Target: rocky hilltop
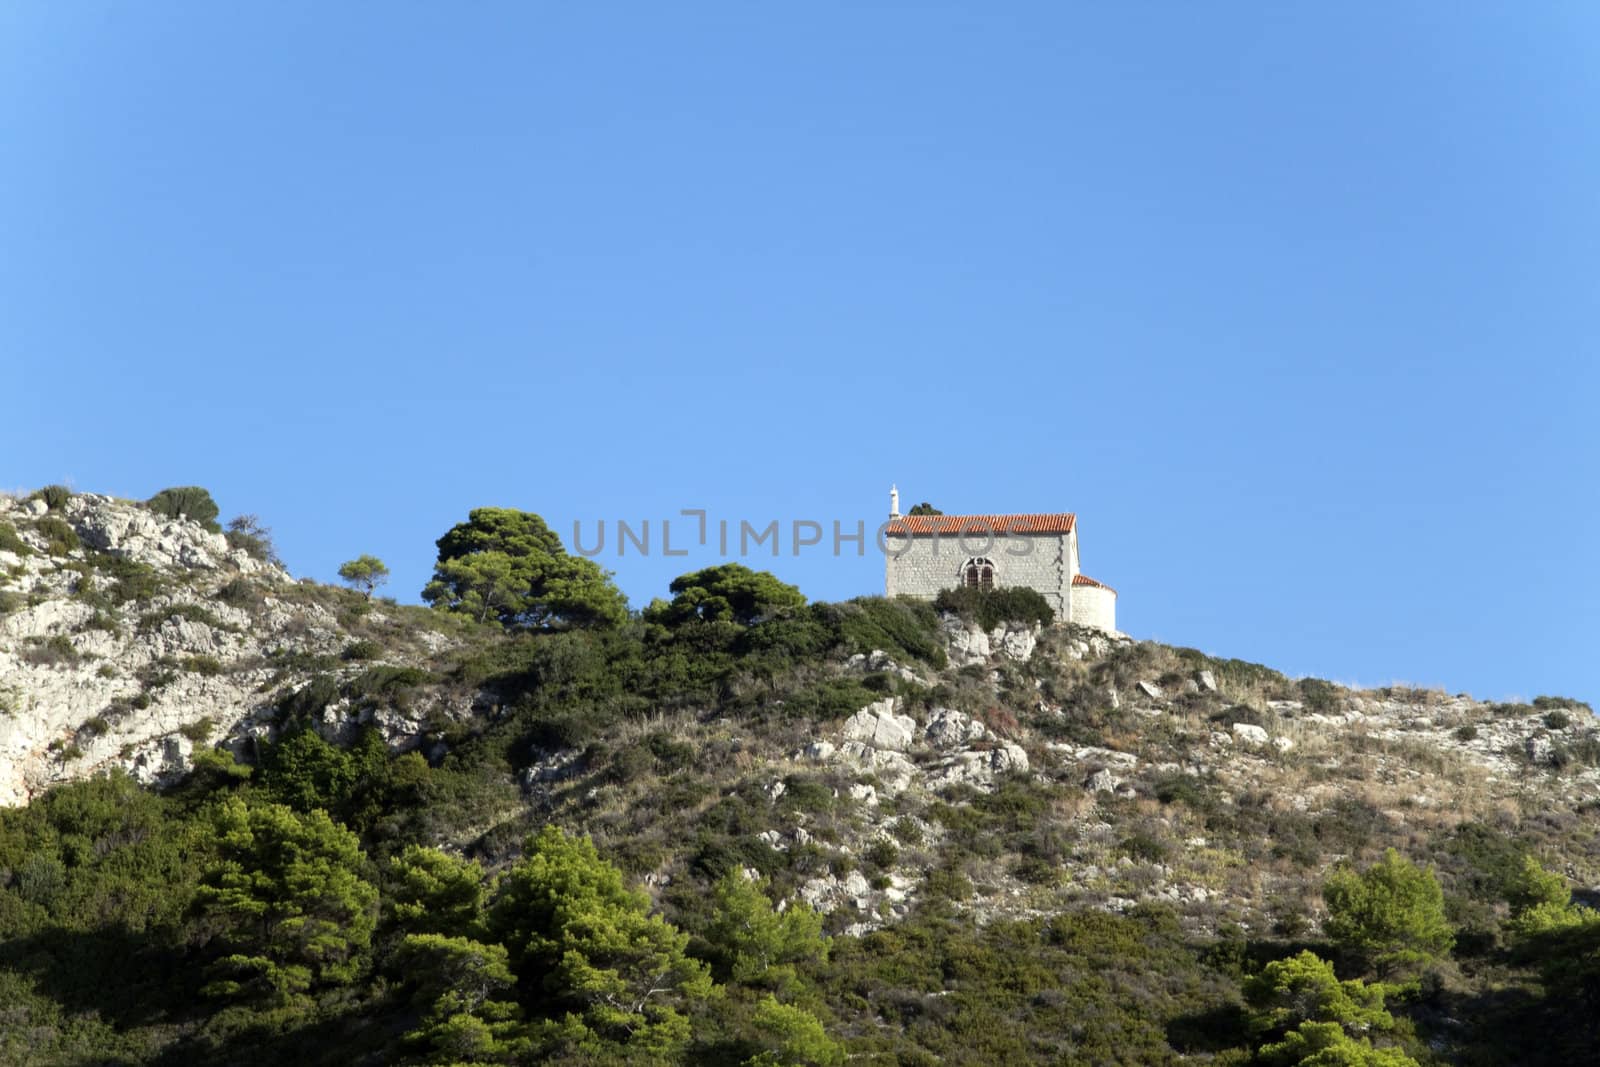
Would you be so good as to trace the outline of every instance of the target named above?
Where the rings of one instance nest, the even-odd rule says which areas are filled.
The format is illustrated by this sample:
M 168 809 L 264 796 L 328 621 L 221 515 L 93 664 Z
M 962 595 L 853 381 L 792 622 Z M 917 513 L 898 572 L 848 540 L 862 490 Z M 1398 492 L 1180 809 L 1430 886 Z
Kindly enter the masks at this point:
M 273 558 L 262 558 L 193 520 L 163 518 L 142 504 L 91 494 L 74 494 L 53 510 L 41 496 L 22 500 L 0 497 L 0 806 L 21 804 L 51 784 L 121 767 L 145 784 L 166 784 L 186 774 L 194 746 L 221 743 L 242 754 L 253 740 L 271 736 L 274 703 L 308 679 L 307 663 L 344 662 L 343 675 L 359 673 L 364 648 L 377 653 L 372 634 L 383 638 L 382 662 L 411 667 L 452 643 L 437 630 L 407 624 L 393 606 L 357 604 L 342 591 L 294 581 Z M 421 720 L 390 713 L 377 716 L 389 739 L 398 745 L 421 743 Z
M 632 615 L 598 567 L 575 565 L 537 516 L 484 508 L 442 540 L 435 610 L 289 577 L 250 525 L 226 533 L 144 504 L 58 490 L 0 500 L 0 807 L 0 1004 L 0 1058 L 10 1062 L 528 1062 L 534 1048 L 593 1064 L 591 1037 L 630 1046 L 661 987 L 644 971 L 594 980 L 644 989 L 622 1026 L 610 999 L 545 998 L 519 926 L 555 861 L 589 871 L 560 890 L 612 909 L 606 922 L 558 931 L 581 940 L 617 921 L 657 939 L 684 977 L 669 1009 L 671 1062 L 747 1064 L 1038 1063 L 1294 1062 L 1273 1051 L 1288 1025 L 1260 1002 L 1260 977 L 1278 965 L 1334 982 L 1334 960 L 1368 1012 L 1338 1031 L 1306 1030 L 1374 1063 L 1570 1062 L 1592 1047 L 1600 920 L 1586 907 L 1600 885 L 1600 731 L 1587 704 L 1557 696 L 1510 704 L 1409 687 L 1356 691 L 1235 659 L 1059 625 L 1007 590 L 932 605 L 870 597 L 830 605 L 738 564 L 703 569 L 673 582 L 673 596 Z M 1351 871 L 1421 884 L 1430 927 L 1401 982 L 1335 915 L 1325 890 Z M 497 536 L 568 580 L 550 597 L 479 599 L 473 559 L 443 559 L 452 538 L 508 574 Z M 257 833 L 324 870 L 326 883 L 274 869 L 283 851 L 253 845 Z M 460 1000 L 463 966 L 511 1001 Z M 264 927 L 255 911 L 279 891 L 297 902 Z M 326 917 L 317 940 L 300 937 L 301 907 Z
M 1037 783 L 1055 792 L 1034 826 L 1012 834 L 1002 859 L 977 871 L 970 906 L 987 915 L 1040 913 L 1086 900 L 1114 910 L 1152 899 L 1183 904 L 1197 926 L 1315 922 L 1310 876 L 1352 853 L 1435 833 L 1472 818 L 1507 821 L 1513 809 L 1549 822 L 1600 800 L 1600 738 L 1588 707 L 1558 697 L 1518 706 L 1423 690 L 1349 691 L 1312 679 L 1296 682 L 1260 666 L 1089 631 L 1011 623 L 990 628 L 947 615 L 938 624 L 933 661 L 875 648 L 839 652 L 810 669 L 813 683 L 862 694 L 858 705 L 810 718 L 763 714 L 741 726 L 716 707 L 659 709 L 615 735 L 563 746 L 562 733 L 512 749 L 514 793 L 441 837 L 456 848 L 478 848 L 550 811 L 603 831 L 618 819 L 629 837 L 691 833 L 682 811 L 662 810 L 651 794 L 681 776 L 653 757 L 650 773 L 618 775 L 632 740 L 686 747 L 709 761 L 712 794 L 760 796 L 768 807 L 751 839 L 774 854 L 817 847 L 820 823 L 828 849 L 850 859 L 796 880 L 796 893 L 858 934 L 906 912 L 952 837 L 947 813 L 975 796 Z M 344 744 L 369 725 L 394 752 L 420 748 L 437 764 L 456 740 L 488 729 L 515 695 L 494 673 L 462 667 L 505 635 L 447 615 L 292 578 L 278 564 L 186 519 L 165 519 L 138 503 L 77 493 L 53 510 L 42 498 L 0 500 L 0 804 L 21 805 L 52 784 L 121 768 L 149 786 L 181 781 L 197 746 L 222 747 L 248 763 L 274 737 L 296 693 L 320 736 Z M 831 798 L 824 814 L 782 800 L 794 782 L 808 795 L 822 782 Z M 669 885 L 694 858 L 680 853 L 645 872 L 655 886 Z M 1567 858 L 1568 873 L 1591 885 L 1600 874 L 1586 854 Z M 895 863 L 860 863 L 874 849 Z

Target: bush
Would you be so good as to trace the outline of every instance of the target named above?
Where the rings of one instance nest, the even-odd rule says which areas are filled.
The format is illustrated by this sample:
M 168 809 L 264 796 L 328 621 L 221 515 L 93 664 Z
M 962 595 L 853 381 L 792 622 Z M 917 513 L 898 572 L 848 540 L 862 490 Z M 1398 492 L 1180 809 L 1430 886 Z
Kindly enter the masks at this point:
M 1123 839 L 1118 846 L 1119 850 L 1133 860 L 1151 863 L 1159 863 L 1165 860 L 1170 852 L 1170 845 L 1166 841 L 1143 832 L 1136 832 Z
M 58 484 L 47 486 L 36 492 L 29 498 L 43 500 L 50 511 L 58 511 L 63 509 L 72 495 L 70 489 Z
M 146 502 L 146 506 L 157 514 L 172 520 L 184 518 L 198 523 L 214 534 L 222 532 L 217 520 L 219 509 L 207 490 L 197 486 L 171 487 L 161 490 Z
M 215 720 L 210 717 L 203 717 L 193 722 L 187 723 L 180 727 L 178 732 L 187 739 L 196 744 L 203 744 L 210 736 L 216 725 Z
M 1304 678 L 1297 683 L 1305 710 L 1315 713 L 1331 713 L 1339 709 L 1340 700 L 1337 687 L 1326 681 L 1314 678 Z
M 881 597 L 863 597 L 832 607 L 833 620 L 842 638 L 855 652 L 866 653 L 881 649 L 897 660 L 920 660 L 941 669 L 947 665 L 946 653 L 940 640 L 938 612 L 927 602 L 904 599 L 891 600 Z
M 1545 695 L 1535 697 L 1532 707 L 1542 710 L 1560 708 L 1581 710 L 1592 714 L 1592 709 L 1589 704 L 1569 697 Z
M 1543 717 L 1543 722 L 1546 727 L 1552 730 L 1563 730 L 1571 725 L 1571 719 L 1566 711 L 1557 709 L 1547 712 Z
M 216 657 L 208 655 L 193 655 L 183 661 L 183 668 L 187 671 L 209 677 L 220 675 L 223 671 L 223 665 Z
M 0 522 L 0 550 L 24 557 L 32 555 L 33 550 L 22 540 L 13 526 L 8 523 Z
M 215 630 L 230 632 L 237 632 L 237 628 L 227 624 L 200 605 L 189 603 L 171 605 L 155 611 L 145 613 L 138 619 L 137 627 L 140 632 L 150 632 L 158 629 L 170 619 L 179 618 L 203 625 Z
M 225 536 L 231 548 L 244 551 L 253 558 L 264 563 L 273 564 L 279 563 L 269 528 L 263 525 L 258 517 L 252 514 L 235 516 L 229 523 Z
M 91 561 L 101 574 L 111 579 L 113 583 L 108 592 L 111 598 L 119 603 L 152 599 L 160 590 L 160 575 L 155 569 L 141 562 L 114 556 L 94 556 Z
M 1431 963 L 1451 950 L 1453 935 L 1445 913 L 1442 890 L 1431 868 L 1420 868 L 1404 859 L 1391 847 L 1381 861 L 1359 874 L 1348 868 L 1334 871 L 1324 884 L 1324 898 L 1328 908 L 1327 933 L 1336 944 L 1366 956 L 1382 972 Z
M 1469 742 L 1475 739 L 1478 735 L 1478 730 L 1474 725 L 1466 724 L 1459 727 L 1455 730 L 1453 735 L 1457 741 L 1465 742 Z
M 220 587 L 217 593 L 218 599 L 233 606 L 242 608 L 258 605 L 263 601 L 263 596 L 253 583 L 241 577 L 234 577 Z
M 348 661 L 368 661 L 380 658 L 383 653 L 383 646 L 377 642 L 369 639 L 361 639 L 349 643 L 340 653 L 341 659 Z
M 80 548 L 80 540 L 71 525 L 59 518 L 52 515 L 47 515 L 36 522 L 36 530 L 47 539 L 47 553 L 52 556 L 64 556 Z
M 956 615 L 968 621 L 975 622 L 986 631 L 1007 622 L 1019 622 L 1049 625 L 1054 621 L 1054 612 L 1043 596 L 1031 588 L 1011 587 L 988 589 L 965 587 L 942 590 L 933 601 L 937 611 Z

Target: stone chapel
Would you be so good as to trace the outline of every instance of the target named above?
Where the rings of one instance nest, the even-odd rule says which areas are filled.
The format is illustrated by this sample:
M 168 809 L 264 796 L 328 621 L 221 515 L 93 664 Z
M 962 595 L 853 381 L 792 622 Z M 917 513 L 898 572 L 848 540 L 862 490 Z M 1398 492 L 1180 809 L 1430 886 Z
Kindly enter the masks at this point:
M 1055 611 L 1058 622 L 1076 624 L 1115 633 L 1116 590 L 1080 572 L 1076 516 L 1071 513 L 984 514 L 972 515 L 900 515 L 898 488 L 891 488 L 889 522 L 885 530 L 886 564 L 886 595 L 933 599 L 941 590 L 960 587 L 997 588 L 1026 586 L 1040 593 Z

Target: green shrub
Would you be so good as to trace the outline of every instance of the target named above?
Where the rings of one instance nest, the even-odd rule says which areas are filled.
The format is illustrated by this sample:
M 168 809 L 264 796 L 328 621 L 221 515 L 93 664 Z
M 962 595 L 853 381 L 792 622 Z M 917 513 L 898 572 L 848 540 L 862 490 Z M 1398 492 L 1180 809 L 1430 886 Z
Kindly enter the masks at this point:
M 151 599 L 160 592 L 160 575 L 153 567 L 134 560 L 108 555 L 95 555 L 90 561 L 101 575 L 111 579 L 113 583 L 107 593 L 117 604 Z
M 1130 858 L 1139 861 L 1150 863 L 1160 863 L 1170 855 L 1171 847 L 1169 843 L 1148 833 L 1136 832 L 1122 839 L 1117 848 Z
M 35 528 L 47 541 L 47 553 L 52 556 L 66 556 L 80 547 L 80 541 L 72 526 L 65 521 L 53 515 L 46 515 L 37 521 Z
M 1359 874 L 1348 867 L 1335 870 L 1324 883 L 1323 896 L 1329 910 L 1325 930 L 1338 946 L 1363 955 L 1383 973 L 1429 963 L 1447 953 L 1455 940 L 1445 913 L 1443 894 L 1431 868 L 1417 867 L 1390 847 L 1380 861 Z
M 229 521 L 225 536 L 230 548 L 244 551 L 253 558 L 264 563 L 275 564 L 279 562 L 272 539 L 270 529 L 264 526 L 256 515 L 240 515 Z
M 32 555 L 33 550 L 22 540 L 13 526 L 8 523 L 0 522 L 0 550 L 24 557 Z
M 1339 689 L 1327 681 L 1310 677 L 1301 679 L 1298 683 L 1298 687 L 1305 710 L 1316 713 L 1331 713 L 1338 710 L 1340 704 Z
M 934 607 L 938 612 L 954 614 L 989 631 L 1005 622 L 1036 623 L 1049 626 L 1054 620 L 1054 612 L 1043 596 L 1033 589 L 1025 587 L 1006 587 L 990 589 L 964 587 L 942 590 L 934 600 Z
M 780 805 L 787 810 L 812 814 L 824 813 L 832 809 L 835 799 L 833 789 L 823 781 L 811 776 L 795 774 L 787 776 L 783 781 L 786 788 L 779 800 Z
M 862 860 L 869 868 L 881 871 L 891 870 L 899 860 L 899 849 L 894 843 L 886 839 L 880 839 L 867 848 L 862 854 Z
M 260 604 L 264 598 L 254 584 L 242 577 L 234 577 L 220 587 L 217 593 L 217 599 L 233 606 L 244 608 Z
M 1287 688 L 1288 680 L 1281 672 L 1257 663 L 1232 658 L 1226 659 L 1215 658 L 1193 648 L 1178 647 L 1171 650 L 1190 673 L 1209 668 L 1221 688 L 1229 690 L 1257 687 L 1269 690 Z
M 187 739 L 196 744 L 202 744 L 211 736 L 216 724 L 214 719 L 210 717 L 203 717 L 193 722 L 187 723 L 180 727 L 178 732 Z
M 1240 723 L 1264 727 L 1271 726 L 1271 718 L 1269 714 L 1244 705 L 1234 705 L 1229 708 L 1217 711 L 1208 716 L 1209 721 L 1229 728 Z
M 1565 710 L 1558 709 L 1547 712 L 1543 717 L 1543 722 L 1546 727 L 1552 730 L 1563 730 L 1571 725 L 1571 718 Z
M 169 519 L 185 518 L 198 523 L 212 533 L 221 533 L 221 528 L 217 521 L 219 510 L 207 489 L 196 486 L 172 487 L 161 490 L 146 502 L 146 506 L 155 513 Z
M 854 652 L 865 653 L 882 650 L 898 661 L 919 660 L 941 669 L 947 665 L 946 653 L 940 640 L 938 612 L 925 601 L 876 597 L 861 597 L 842 604 L 827 606 L 835 627 Z
M 63 509 L 72 496 L 71 491 L 67 487 L 58 484 L 47 486 L 33 493 L 29 498 L 42 500 L 50 511 L 58 511 Z
M 184 670 L 209 677 L 220 675 L 224 669 L 223 664 L 216 657 L 208 655 L 194 655 L 185 659 L 182 665 Z
M 170 619 L 179 618 L 207 626 L 212 629 L 227 632 L 238 632 L 238 628 L 226 623 L 199 604 L 181 603 L 146 613 L 139 618 L 137 627 L 140 632 L 150 632 L 158 629 Z
M 1469 724 L 1465 724 L 1456 728 L 1453 734 L 1456 740 L 1463 742 L 1469 742 L 1475 739 L 1478 735 L 1478 731 L 1475 725 Z
M 694 766 L 696 758 L 696 749 L 692 744 L 677 739 L 665 732 L 658 732 L 650 735 L 645 739 L 644 746 L 661 766 L 665 770 L 670 771 Z
M 375 641 L 368 639 L 360 639 L 347 644 L 340 654 L 340 658 L 346 661 L 368 661 L 380 658 L 384 650 L 382 645 Z
M 822 684 L 804 689 L 797 693 L 788 694 L 781 702 L 781 712 L 785 718 L 824 723 L 842 720 L 881 698 L 880 694 L 874 692 L 856 681 L 848 679 L 830 679 Z
M 1569 697 L 1545 695 L 1535 697 L 1532 707 L 1542 710 L 1560 708 L 1581 710 L 1592 714 L 1592 709 L 1589 704 Z

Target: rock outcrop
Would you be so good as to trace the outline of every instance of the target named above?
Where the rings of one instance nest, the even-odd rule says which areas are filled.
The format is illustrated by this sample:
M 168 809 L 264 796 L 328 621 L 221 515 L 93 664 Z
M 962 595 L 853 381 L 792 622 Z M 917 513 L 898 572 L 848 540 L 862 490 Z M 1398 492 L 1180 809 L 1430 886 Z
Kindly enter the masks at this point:
M 19 501 L 0 496 L 0 523 L 13 534 L 0 547 L 0 806 L 21 804 L 50 784 L 119 766 L 149 785 L 167 783 L 187 773 L 195 746 L 223 742 L 242 752 L 253 738 L 272 736 L 273 705 L 304 679 L 284 666 L 315 659 L 348 676 L 372 665 L 339 661 L 354 637 L 335 609 L 340 591 L 298 584 L 277 564 L 254 556 L 192 521 L 161 518 L 138 503 L 76 493 L 54 512 L 41 500 Z M 365 708 L 321 723 L 332 737 L 345 737 L 360 724 L 374 724 L 397 748 L 419 743 L 424 723 L 386 709 Z M 380 604 L 359 618 L 362 628 L 380 628 L 393 608 Z M 437 634 L 415 642 L 413 652 L 424 655 Z

